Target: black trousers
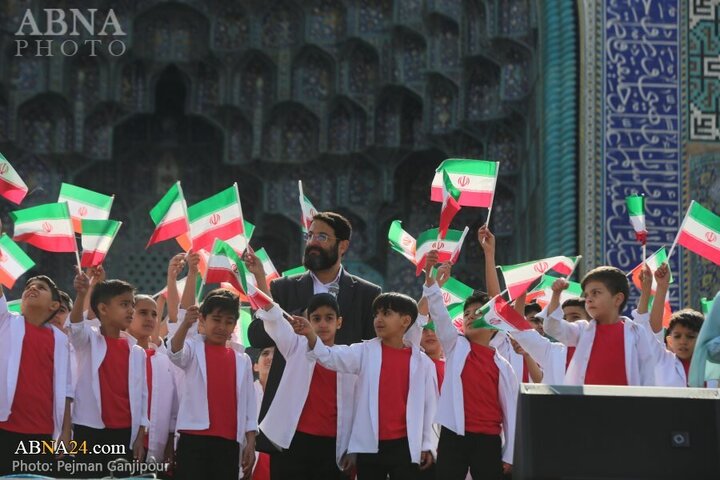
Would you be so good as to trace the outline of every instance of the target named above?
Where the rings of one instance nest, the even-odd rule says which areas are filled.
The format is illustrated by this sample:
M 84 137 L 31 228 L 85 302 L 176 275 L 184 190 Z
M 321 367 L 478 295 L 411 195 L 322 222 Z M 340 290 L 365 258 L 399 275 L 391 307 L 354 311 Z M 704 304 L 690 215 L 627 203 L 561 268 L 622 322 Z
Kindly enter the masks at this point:
M 55 470 L 55 460 L 48 450 L 44 455 L 42 451 L 42 441 L 50 442 L 53 435 L 23 434 L 0 429 L 0 476 L 15 474 L 30 474 L 46 476 L 54 476 Z M 38 453 L 30 453 L 34 447 Z
M 412 463 L 407 438 L 393 440 L 379 441 L 378 452 L 374 454 L 362 453 L 357 454 L 357 475 L 358 480 L 385 480 L 389 477 L 390 480 L 417 480 L 419 473 L 419 465 Z
M 118 462 L 133 462 L 133 453 L 130 447 L 131 428 L 119 429 L 98 429 L 76 424 L 73 428 L 73 439 L 77 444 L 78 449 L 86 447 L 87 453 L 79 452 L 73 461 L 77 464 L 86 464 L 77 466 L 73 478 L 94 478 L 109 476 L 112 472 L 115 477 L 126 477 L 132 475 L 112 467 Z M 102 471 L 98 471 L 96 465 L 101 465 Z
M 213 436 L 180 434 L 178 441 L 176 453 L 176 470 L 175 479 L 180 480 L 195 480 L 199 479 L 216 480 L 238 479 L 240 470 L 240 447 L 239 442 Z
M 288 479 L 299 480 L 341 480 L 346 478 L 339 469 L 336 463 L 336 438 L 316 436 L 300 432 L 296 432 L 288 449 L 283 451 L 270 454 L 270 472 L 272 480 L 284 480 Z
M 444 480 L 465 480 L 469 468 L 473 480 L 502 480 L 502 464 L 501 439 L 499 435 L 488 435 L 471 433 L 461 436 L 444 427 L 441 431 L 438 448 L 436 471 L 436 478 Z

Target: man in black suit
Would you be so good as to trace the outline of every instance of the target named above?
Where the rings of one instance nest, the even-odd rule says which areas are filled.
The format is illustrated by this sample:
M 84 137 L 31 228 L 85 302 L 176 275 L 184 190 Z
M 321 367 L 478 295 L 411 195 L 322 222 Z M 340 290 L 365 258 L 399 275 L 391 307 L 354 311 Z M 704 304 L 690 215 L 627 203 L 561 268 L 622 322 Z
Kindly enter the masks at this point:
M 365 280 L 345 272 L 340 262 L 349 247 L 352 230 L 349 220 L 334 212 L 323 212 L 314 216 L 308 232 L 305 234 L 306 244 L 304 255 L 304 265 L 309 271 L 302 274 L 276 279 L 270 287 L 273 300 L 288 313 L 298 313 L 304 310 L 309 300 L 316 293 L 331 293 L 337 297 L 343 319 L 342 327 L 336 333 L 335 344 L 348 344 L 375 337 L 373 322 L 372 302 L 382 292 L 380 287 Z M 275 352 L 268 378 L 260 411 L 259 422 L 263 419 L 274 397 L 285 366 L 285 360 L 279 353 Z M 262 320 L 254 319 L 248 329 L 248 337 L 252 347 L 265 348 L 275 344 L 265 331 Z M 271 453 L 277 451 L 261 433 L 257 441 L 258 450 Z

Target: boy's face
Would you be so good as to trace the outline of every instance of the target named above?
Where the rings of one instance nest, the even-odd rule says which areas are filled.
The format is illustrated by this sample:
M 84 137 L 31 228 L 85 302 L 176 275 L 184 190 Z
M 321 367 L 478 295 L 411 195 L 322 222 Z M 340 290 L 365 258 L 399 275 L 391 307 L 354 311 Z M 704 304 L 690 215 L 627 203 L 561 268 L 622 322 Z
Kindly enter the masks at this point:
M 599 281 L 590 281 L 585 286 L 584 291 L 585 303 L 587 312 L 593 319 L 612 320 L 618 317 L 620 308 L 624 300 L 624 295 L 621 293 L 612 294 L 605 284 Z
M 65 322 L 70 312 L 67 305 L 61 301 L 59 309 L 49 322 L 51 324 L 57 328 L 62 329 L 64 328 Z
M 26 285 L 21 298 L 21 310 L 24 312 L 28 308 L 38 308 L 42 310 L 46 310 L 49 314 L 57 310 L 60 306 L 60 302 L 53 300 L 50 288 L 43 280 L 33 280 Z
M 100 315 L 99 317 L 102 323 L 106 323 L 122 330 L 126 330 L 132 323 L 134 312 L 134 295 L 132 291 L 131 291 L 112 297 L 108 303 L 99 303 L 98 307 Z
M 584 308 L 577 306 L 567 306 L 562 309 L 564 319 L 569 322 L 574 322 L 578 320 L 588 320 L 588 315 Z
M 544 336 L 545 334 L 543 326 L 543 319 L 539 317 L 537 317 L 533 312 L 532 317 L 528 319 L 529 322 L 532 326 L 539 334 Z
M 237 317 L 229 312 L 227 312 L 217 308 L 207 315 L 201 315 L 199 323 L 203 326 L 207 342 L 213 345 L 225 345 L 227 341 L 231 339 L 231 336 L 235 328 L 237 321 Z
M 481 315 L 474 312 L 483 306 L 480 302 L 476 302 L 469 305 L 465 307 L 463 314 L 463 325 L 464 331 L 466 335 L 473 330 L 476 330 L 472 327 L 472 323 Z
M 428 356 L 433 356 L 442 354 L 442 349 L 437 337 L 436 333 L 432 330 L 425 327 L 422 331 L 421 346 L 424 350 Z
M 683 325 L 677 323 L 673 328 L 670 334 L 666 338 L 671 351 L 679 358 L 683 360 L 687 360 L 691 359 L 694 352 L 695 345 L 697 340 L 698 332 L 694 331 Z
M 337 329 L 341 327 L 342 323 L 342 317 L 337 317 L 337 312 L 328 306 L 321 306 L 309 314 L 308 319 L 313 328 L 314 331 L 324 344 L 333 344 Z
M 377 337 L 384 339 L 402 337 L 411 323 L 412 319 L 409 315 L 401 315 L 400 313 L 387 309 L 375 311 L 374 326 Z
M 275 350 L 275 347 L 267 347 L 262 350 L 259 356 L 258 361 L 253 367 L 253 370 L 258 373 L 261 382 L 264 382 L 266 380 L 270 370 Z
M 151 336 L 154 332 L 157 325 L 157 306 L 155 302 L 147 299 L 140 299 L 135 305 L 135 309 L 131 325 L 130 326 L 129 331 L 134 337 L 138 338 Z

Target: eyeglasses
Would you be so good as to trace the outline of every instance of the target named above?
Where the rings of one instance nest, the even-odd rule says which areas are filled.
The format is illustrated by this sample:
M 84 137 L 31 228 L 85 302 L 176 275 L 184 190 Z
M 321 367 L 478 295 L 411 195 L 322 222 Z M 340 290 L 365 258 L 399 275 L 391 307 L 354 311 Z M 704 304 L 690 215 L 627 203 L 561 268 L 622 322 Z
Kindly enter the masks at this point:
M 325 233 L 319 233 L 315 234 L 311 232 L 304 232 L 303 235 L 304 240 L 308 243 L 316 239 L 320 243 L 326 243 L 330 239 L 334 239 L 338 238 L 329 235 Z

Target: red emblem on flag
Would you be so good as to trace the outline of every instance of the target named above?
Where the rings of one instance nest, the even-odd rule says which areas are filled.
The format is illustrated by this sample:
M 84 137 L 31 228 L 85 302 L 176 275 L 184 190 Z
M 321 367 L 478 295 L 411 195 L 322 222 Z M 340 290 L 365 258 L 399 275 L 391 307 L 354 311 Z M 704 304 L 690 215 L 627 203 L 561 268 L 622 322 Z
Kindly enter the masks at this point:
M 4 263 L 8 260 L 8 256 L 6 256 L 0 249 L 0 263 Z
M 310 212 L 309 210 L 310 217 L 315 217 L 313 216 L 317 215 L 317 211 L 314 209 L 310 209 Z
M 412 245 L 412 239 L 408 237 L 403 237 L 401 241 L 401 242 L 404 246 L 408 247 Z
M 237 274 L 238 272 L 238 268 L 236 264 L 232 264 L 231 266 L 231 270 L 235 273 Z
M 78 212 L 81 217 L 83 217 L 87 215 L 88 211 L 87 207 L 83 206 L 78 209 Z
M 717 235 L 713 232 L 712 231 L 708 231 L 705 235 L 706 240 L 710 243 L 714 243 L 717 239 Z
M 444 303 L 447 305 L 450 302 L 451 298 L 450 294 L 446 292 L 444 292 L 442 296 L 443 296 Z
M 444 242 L 433 242 L 431 246 L 431 249 L 434 250 L 440 250 L 445 246 Z
M 220 215 L 216 213 L 212 215 L 209 220 L 209 223 L 213 225 L 217 225 L 219 223 L 220 219 Z
M 462 176 L 458 178 L 458 185 L 460 185 L 462 187 L 466 187 L 470 182 L 470 178 L 467 176 Z
M 49 222 L 44 222 L 42 225 L 42 229 L 47 233 L 49 233 L 52 231 L 53 227 Z
M 0 164 L 0 175 L 3 175 L 8 172 L 9 168 L 9 164 L 5 163 L 1 163 L 3 164 Z
M 539 262 L 534 266 L 534 270 L 539 273 L 544 273 L 548 268 L 548 263 L 543 261 L 544 262 Z

